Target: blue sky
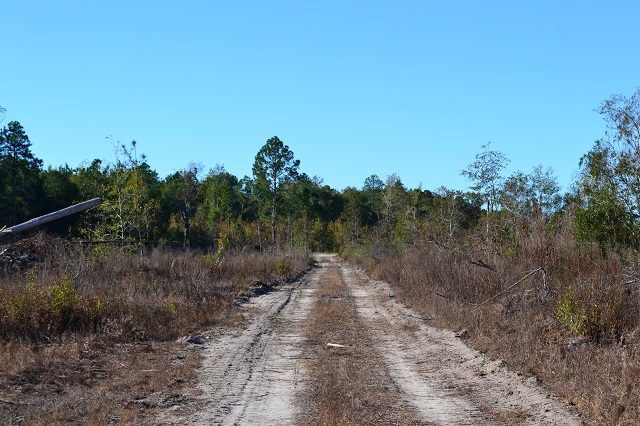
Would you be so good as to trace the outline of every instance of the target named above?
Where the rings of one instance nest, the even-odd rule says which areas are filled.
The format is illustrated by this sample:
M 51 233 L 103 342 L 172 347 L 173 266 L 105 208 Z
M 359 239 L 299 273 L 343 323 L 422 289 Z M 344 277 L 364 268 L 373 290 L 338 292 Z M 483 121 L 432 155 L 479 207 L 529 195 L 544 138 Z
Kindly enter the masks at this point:
M 0 7 L 3 61 L 0 70 L 0 105 L 8 110 L 2 126 L 15 119 L 23 125 L 33 144 L 32 151 L 48 165 L 76 165 L 95 159 L 114 160 L 110 139 L 127 143 L 133 139 L 162 178 L 195 162 L 210 168 L 219 163 L 239 177 L 250 174 L 255 155 L 267 139 L 277 134 L 301 161 L 301 172 L 320 177 L 333 188 L 360 187 L 367 176 L 397 173 L 408 187 L 465 189 L 469 184 L 459 174 L 487 142 L 511 160 L 507 173 L 517 170 L 528 172 L 536 165 L 552 166 L 566 190 L 581 158 L 604 133 L 604 123 L 594 109 L 614 92 L 629 96 L 640 86 L 639 26 L 640 3 L 633 1 L 372 1 L 152 1 L 6 1 Z

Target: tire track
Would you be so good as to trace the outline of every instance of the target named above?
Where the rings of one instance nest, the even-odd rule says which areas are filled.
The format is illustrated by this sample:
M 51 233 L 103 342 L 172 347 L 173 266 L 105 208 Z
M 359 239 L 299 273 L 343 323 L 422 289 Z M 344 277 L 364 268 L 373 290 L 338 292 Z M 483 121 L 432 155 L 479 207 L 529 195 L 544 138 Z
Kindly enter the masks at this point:
M 203 350 L 204 360 L 201 370 L 201 409 L 190 419 L 163 418 L 162 424 L 224 425 L 270 425 L 317 424 L 321 422 L 314 396 L 319 385 L 311 380 L 317 376 L 317 360 L 326 357 L 326 340 L 336 336 L 344 346 L 321 364 L 326 371 L 334 370 L 339 380 L 321 392 L 341 392 L 357 410 L 372 410 L 356 418 L 371 424 L 404 424 L 475 425 L 581 425 L 581 420 L 567 409 L 567 405 L 551 397 L 533 381 L 507 369 L 501 361 L 495 361 L 468 347 L 450 331 L 430 328 L 410 310 L 395 301 L 388 284 L 369 279 L 362 271 L 334 256 L 322 255 L 317 257 L 320 265 L 299 281 L 279 287 L 271 293 L 251 299 L 243 308 L 251 318 L 246 329 L 224 333 L 212 331 Z M 339 302 L 348 310 L 336 315 L 333 322 L 327 319 L 326 336 L 309 334 L 309 313 L 322 300 L 328 306 L 339 306 Z M 345 286 L 339 295 L 322 295 L 321 285 L 325 271 L 338 271 Z M 363 367 L 368 375 L 352 374 Z M 350 420 L 346 424 L 361 424 Z M 367 389 L 363 394 L 358 387 Z
M 354 297 L 358 312 L 369 327 L 369 332 L 378 343 L 378 353 L 386 360 L 391 376 L 410 402 L 422 413 L 425 419 L 440 425 L 581 425 L 581 420 L 567 409 L 567 405 L 555 399 L 536 384 L 507 369 L 501 361 L 492 360 L 465 345 L 453 332 L 429 327 L 410 310 L 395 301 L 392 290 L 388 284 L 369 279 L 364 273 L 351 265 L 341 262 L 341 268 L 344 278 Z
M 198 425 L 224 425 L 247 424 L 276 425 L 293 424 L 297 413 L 293 401 L 301 383 L 301 328 L 309 311 L 317 277 L 312 273 L 309 278 L 280 287 L 276 291 L 253 299 L 243 307 L 248 311 L 259 311 L 246 330 L 219 337 L 206 347 L 202 372 L 204 379 L 200 385 L 205 401 L 204 409 L 187 423 Z

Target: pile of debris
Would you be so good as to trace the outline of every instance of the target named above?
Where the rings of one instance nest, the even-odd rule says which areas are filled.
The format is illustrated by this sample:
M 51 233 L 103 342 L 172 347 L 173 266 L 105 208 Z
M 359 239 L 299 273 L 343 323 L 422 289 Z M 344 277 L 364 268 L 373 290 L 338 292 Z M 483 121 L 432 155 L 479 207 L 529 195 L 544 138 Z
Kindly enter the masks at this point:
M 12 243 L 0 246 L 0 268 L 6 271 L 13 270 L 23 270 L 53 255 L 60 247 L 61 240 L 47 235 L 41 232 L 31 236 Z

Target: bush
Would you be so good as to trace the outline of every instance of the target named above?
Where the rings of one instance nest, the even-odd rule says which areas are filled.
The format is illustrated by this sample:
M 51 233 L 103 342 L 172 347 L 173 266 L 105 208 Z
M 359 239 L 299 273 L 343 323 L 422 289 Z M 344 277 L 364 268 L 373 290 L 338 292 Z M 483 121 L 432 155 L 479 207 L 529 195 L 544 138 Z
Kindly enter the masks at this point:
M 622 314 L 614 289 L 600 290 L 591 287 L 582 289 L 578 292 L 572 287 L 558 297 L 555 313 L 557 320 L 569 328 L 572 333 L 578 336 L 584 336 L 599 341 L 604 339 L 615 340 L 619 338 L 623 332 L 620 319 Z
M 75 331 L 84 331 L 96 329 L 102 315 L 106 314 L 106 305 L 97 297 L 87 299 L 77 294 L 72 281 L 66 276 L 49 284 L 35 282 L 35 273 L 33 269 L 27 276 L 26 286 L 18 290 L 6 288 L 1 298 L 0 315 L 2 319 L 0 323 L 0 335 L 5 337 L 18 336 L 32 340 L 49 339 L 68 330 Z

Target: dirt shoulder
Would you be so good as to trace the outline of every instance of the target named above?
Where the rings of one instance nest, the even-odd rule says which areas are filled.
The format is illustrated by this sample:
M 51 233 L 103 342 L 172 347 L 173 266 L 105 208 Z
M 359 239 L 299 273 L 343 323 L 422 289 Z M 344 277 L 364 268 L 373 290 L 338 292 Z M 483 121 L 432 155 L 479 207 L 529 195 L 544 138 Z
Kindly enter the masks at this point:
M 534 381 L 507 369 L 503 362 L 490 359 L 466 346 L 453 332 L 429 327 L 428 321 L 396 302 L 388 284 L 371 280 L 361 271 L 333 256 L 319 256 L 317 267 L 300 281 L 280 287 L 274 292 L 253 299 L 243 307 L 250 324 L 244 329 L 225 334 L 214 331 L 204 337 L 203 365 L 199 372 L 199 394 L 191 406 L 196 413 L 186 416 L 166 410 L 154 422 L 165 424 L 439 424 L 445 425 L 512 424 L 530 425 L 539 424 L 578 425 L 583 422 L 566 404 L 552 397 Z
M 199 353 L 188 346 L 178 342 L 146 342 L 114 344 L 97 339 L 66 342 L 46 345 L 3 344 L 0 348 L 0 422 L 4 425 L 44 425 L 73 424 L 90 425 L 131 424 L 143 422 L 158 413 L 185 406 L 192 397 L 192 390 L 196 383 L 195 369 L 200 363 Z

